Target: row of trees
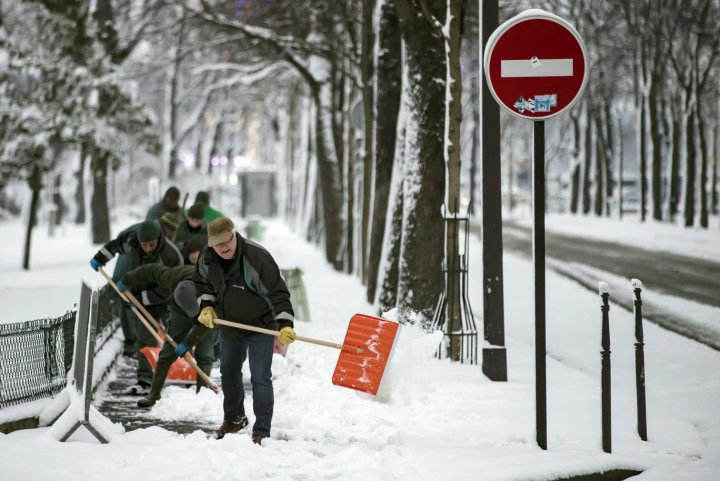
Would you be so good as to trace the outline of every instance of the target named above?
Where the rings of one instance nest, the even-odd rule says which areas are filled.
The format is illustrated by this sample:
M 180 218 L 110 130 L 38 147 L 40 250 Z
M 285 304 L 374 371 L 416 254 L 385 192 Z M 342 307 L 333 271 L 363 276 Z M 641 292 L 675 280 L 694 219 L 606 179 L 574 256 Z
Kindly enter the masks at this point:
M 118 165 L 127 154 L 122 141 L 133 134 L 143 143 L 151 147 L 157 144 L 151 129 L 153 115 L 128 90 L 116 69 L 131 53 L 134 43 L 120 44 L 114 26 L 114 10 L 110 0 L 97 0 L 94 11 L 89 9 L 92 2 L 40 0 L 35 2 L 1 2 L 0 7 L 0 50 L 4 59 L 0 68 L 0 133 L 2 140 L 0 148 L 0 188 L 13 179 L 26 181 L 32 193 L 23 266 L 29 268 L 29 247 L 43 183 L 47 173 L 57 170 L 64 151 L 71 148 L 79 149 L 78 191 L 81 199 L 79 215 L 84 218 L 84 163 L 90 162 L 93 178 L 92 209 L 94 242 L 108 240 L 110 231 L 107 202 L 107 176 L 110 168 Z
M 718 213 L 718 151 L 720 120 L 720 37 L 717 26 L 720 21 L 720 2 L 716 0 L 611 0 L 596 2 L 558 0 L 547 2 L 549 8 L 571 20 L 581 33 L 589 50 L 591 70 L 588 88 L 582 102 L 560 126 L 560 130 L 573 133 L 564 140 L 570 159 L 570 211 L 599 215 L 611 215 L 611 203 L 619 204 L 622 216 L 623 183 L 628 184 L 638 191 L 640 219 L 674 222 L 681 217 L 684 225 L 708 228 L 709 213 Z
M 247 46 L 266 49 L 265 61 L 281 61 L 291 74 L 287 83 L 275 83 L 278 126 L 278 160 L 286 166 L 286 214 L 309 237 L 324 242 L 327 259 L 339 269 L 357 273 L 367 285 L 368 299 L 384 306 L 412 306 L 425 316 L 433 309 L 442 281 L 440 270 L 444 241 L 452 252 L 458 239 L 443 239 L 442 204 L 453 213 L 460 191 L 460 159 L 464 159 L 465 193 L 471 210 L 475 210 L 479 119 L 478 2 L 442 0 L 347 0 L 335 2 L 273 2 L 261 12 L 221 2 L 188 3 L 187 11 L 228 35 L 239 33 Z M 621 0 L 587 1 L 549 0 L 542 2 L 500 2 L 501 20 L 528 8 L 540 6 L 572 21 L 584 37 L 590 57 L 590 82 L 581 103 L 550 127 L 554 141 L 548 156 L 549 168 L 567 179 L 567 202 L 571 211 L 602 216 L 623 212 L 623 194 L 637 189 L 640 219 L 675 221 L 681 214 L 684 225 L 707 227 L 710 213 L 718 209 L 717 180 L 720 82 L 718 25 L 720 6 L 719 0 Z M 504 115 L 503 130 L 507 139 L 526 127 Z
M 480 77 L 477 0 L 303 0 L 71 1 L 37 0 L 23 3 L 2 2 L 2 50 L 10 53 L 2 74 L 2 133 L 4 141 L 1 169 L 39 189 L 42 173 L 56 168 L 62 149 L 79 150 L 77 213 L 82 213 L 84 163 L 88 161 L 93 181 L 93 236 L 96 243 L 108 240 L 106 175 L 112 166 L 132 182 L 151 172 L 170 180 L 216 169 L 215 158 L 231 159 L 248 150 L 250 124 L 260 118 L 263 158 L 279 167 L 283 215 L 306 237 L 323 245 L 328 261 L 337 269 L 358 275 L 367 287 L 367 298 L 383 307 L 407 306 L 426 318 L 433 310 L 443 283 L 441 268 L 446 243 L 449 263 L 456 257 L 458 239 L 444 236 L 442 205 L 450 214 L 465 206 L 477 213 Z M 549 0 L 542 2 L 500 2 L 501 21 L 526 8 L 541 6 L 574 22 L 588 46 L 591 66 L 588 92 L 570 114 L 550 123 L 548 168 L 568 178 L 568 203 L 572 211 L 609 216 L 612 202 L 621 201 L 623 177 L 636 181 L 641 192 L 641 216 L 672 220 L 682 211 L 686 225 L 707 225 L 709 213 L 717 209 L 718 87 L 718 0 L 617 0 L 589 1 Z M 525 126 L 504 114 L 501 128 L 506 139 L 528 137 Z M 160 158 L 141 165 L 133 164 L 136 144 L 147 144 Z

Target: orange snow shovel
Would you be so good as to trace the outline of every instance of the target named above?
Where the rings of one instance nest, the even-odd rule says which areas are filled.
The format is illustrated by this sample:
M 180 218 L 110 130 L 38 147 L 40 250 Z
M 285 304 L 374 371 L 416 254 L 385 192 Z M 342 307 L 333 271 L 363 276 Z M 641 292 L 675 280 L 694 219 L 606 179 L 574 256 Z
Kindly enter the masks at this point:
M 167 375 L 167 380 L 169 383 L 194 384 L 197 380 L 196 372 L 192 369 L 191 365 L 182 358 L 178 358 L 171 365 Z M 145 357 L 152 368 L 154 372 L 158 361 L 161 347 L 155 346 L 146 346 L 139 350 Z
M 394 346 L 399 325 L 395 322 L 384 319 L 362 314 L 356 314 L 351 318 L 343 344 L 336 343 L 296 335 L 295 340 L 336 348 L 341 351 L 332 379 L 333 384 L 376 395 L 379 389 L 386 366 L 390 358 Z M 257 332 L 279 337 L 278 331 L 232 322 L 221 319 L 214 319 L 216 324 Z
M 163 332 L 167 341 L 175 348 L 177 344 L 167 332 L 163 330 L 159 324 L 154 318 L 135 297 L 131 292 L 127 291 L 124 292 L 120 291 L 116 284 L 101 266 L 98 270 L 105 278 L 118 294 L 125 302 L 131 301 L 135 305 L 130 305 L 131 310 L 161 345 L 164 341 L 157 331 Z M 214 381 L 205 374 L 198 366 L 190 352 L 185 352 L 183 358 L 203 380 L 210 389 L 219 394 L 220 389 Z M 143 312 L 141 314 L 138 309 Z M 154 324 L 151 327 L 150 323 Z

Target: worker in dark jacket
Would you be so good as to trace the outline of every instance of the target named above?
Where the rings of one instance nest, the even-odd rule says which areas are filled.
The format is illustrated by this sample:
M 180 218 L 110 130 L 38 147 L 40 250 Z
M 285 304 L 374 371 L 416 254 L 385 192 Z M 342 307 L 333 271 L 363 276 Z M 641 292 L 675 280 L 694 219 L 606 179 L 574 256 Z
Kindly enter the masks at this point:
M 186 219 L 179 224 L 175 237 L 175 244 L 182 250 L 185 244 L 190 238 L 198 236 L 207 236 L 207 227 L 204 218 L 204 206 L 200 204 L 194 204 L 188 211 Z
M 175 267 L 168 267 L 158 264 L 150 264 L 138 268 L 126 274 L 118 285 L 121 290 L 149 283 L 155 284 L 173 293 L 170 315 L 167 325 L 167 332 L 178 344 L 176 350 L 167 340 L 163 345 L 159 354 L 150 391 L 147 397 L 138 401 L 138 407 L 152 407 L 159 398 L 169 370 L 172 364 L 180 356 L 195 346 L 194 356 L 199 368 L 209 376 L 214 362 L 214 344 L 217 338 L 217 330 L 213 330 L 197 322 L 198 307 L 195 287 L 192 278 L 195 269 L 194 265 L 186 265 Z M 197 375 L 197 390 L 206 385 L 201 377 Z
M 232 221 L 224 217 L 211 222 L 208 226 L 208 248 L 203 251 L 197 263 L 194 277 L 200 310 L 198 321 L 209 327 L 214 327 L 214 320 L 219 317 L 229 321 L 280 330 L 279 341 L 286 345 L 294 341 L 295 335 L 293 328 L 294 317 L 289 293 L 278 267 L 270 253 L 259 245 L 245 239 L 235 231 Z M 243 429 L 248 423 L 244 408 L 244 392 L 242 378 L 242 365 L 248 356 L 253 394 L 253 409 L 256 419 L 252 431 L 252 441 L 257 444 L 270 435 L 274 401 L 271 368 L 274 343 L 274 336 L 220 326 L 220 354 L 223 396 L 224 422 L 216 432 L 217 439 Z
M 170 267 L 183 265 L 183 259 L 181 254 L 175 246 L 161 234 L 159 225 L 154 221 L 145 221 L 124 231 L 100 249 L 90 262 L 92 267 L 96 270 L 114 258 L 116 254 L 128 254 L 130 270 L 143 265 L 158 263 Z M 167 317 L 167 304 L 170 299 L 171 291 L 154 283 L 149 282 L 134 286 L 131 291 L 145 307 L 151 315 L 157 319 L 163 319 Z M 149 390 L 153 375 L 152 368 L 145 357 L 139 355 L 137 373 L 137 384 L 128 389 L 127 394 L 145 395 Z M 137 324 L 137 334 L 138 348 L 156 345 L 155 339 L 133 314 L 127 313 Z
M 153 205 L 148 211 L 146 218 L 146 220 L 159 220 L 164 214 L 169 213 L 174 214 L 179 219 L 183 218 L 184 216 L 182 209 L 179 203 L 180 192 L 178 188 L 174 186 L 170 186 L 166 191 L 162 199 Z

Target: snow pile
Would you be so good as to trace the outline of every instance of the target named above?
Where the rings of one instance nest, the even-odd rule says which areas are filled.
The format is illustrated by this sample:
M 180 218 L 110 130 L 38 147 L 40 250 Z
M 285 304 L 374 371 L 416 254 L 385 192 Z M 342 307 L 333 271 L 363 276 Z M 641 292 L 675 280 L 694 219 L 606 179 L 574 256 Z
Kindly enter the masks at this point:
M 443 338 L 443 333 L 439 331 L 429 334 L 415 325 L 403 325 L 399 327 L 392 353 L 386 367 L 380 388 L 375 399 L 381 402 L 406 400 L 413 395 L 416 387 L 421 385 L 428 364 L 433 358 Z M 383 318 L 397 322 L 397 308 L 382 314 Z
M 193 385 L 187 388 L 176 386 L 166 386 L 162 392 L 162 397 L 151 410 L 150 415 L 164 421 L 198 421 L 220 425 L 223 421 L 222 400 L 222 394 L 215 394 L 209 389 L 202 389 L 196 394 L 195 386 Z

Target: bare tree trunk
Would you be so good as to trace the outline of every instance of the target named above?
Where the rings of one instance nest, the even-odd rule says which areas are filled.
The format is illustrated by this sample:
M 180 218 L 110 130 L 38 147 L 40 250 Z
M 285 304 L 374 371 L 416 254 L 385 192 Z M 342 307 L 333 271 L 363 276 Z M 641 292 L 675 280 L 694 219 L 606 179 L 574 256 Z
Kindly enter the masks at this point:
M 378 269 L 381 260 L 387 213 L 395 152 L 396 134 L 398 130 L 397 124 L 402 87 L 402 70 L 401 39 L 398 21 L 395 11 L 394 0 L 388 0 L 381 6 L 378 40 L 378 49 L 376 83 L 378 101 L 376 105 L 377 118 L 375 126 L 376 132 L 374 136 L 375 148 L 375 179 L 372 222 L 372 226 L 370 230 L 367 287 L 367 298 L 370 303 L 375 301 L 379 274 Z
M 450 20 L 447 26 L 446 52 L 447 64 L 446 87 L 446 106 L 445 119 L 447 136 L 445 144 L 446 177 L 447 181 L 445 203 L 450 216 L 459 214 L 460 179 L 461 169 L 461 155 L 462 85 L 460 62 L 461 48 L 461 0 L 448 0 L 447 16 Z M 452 225 L 447 225 L 445 236 L 446 247 L 445 262 L 448 269 L 447 296 L 447 316 L 449 332 L 457 332 L 462 329 L 460 279 L 459 229 Z M 451 336 L 450 354 L 452 359 L 458 361 L 462 359 L 461 347 L 458 336 Z
M 680 153 L 682 148 L 681 143 L 682 125 L 682 121 L 674 100 L 671 100 L 672 133 L 671 142 L 670 171 L 669 206 L 668 210 L 671 223 L 674 222 L 679 211 L 680 193 Z
M 342 197 L 342 184 L 338 169 L 339 160 L 329 144 L 331 128 L 330 124 L 332 114 L 329 110 L 332 106 L 326 106 L 321 102 L 319 89 L 314 94 L 316 106 L 315 149 L 318 165 L 318 170 L 322 199 L 323 222 L 325 231 L 325 241 L 326 259 L 338 270 L 342 269 L 341 249 L 343 233 Z
M 381 313 L 392 308 L 397 307 L 398 299 L 399 272 L 400 252 L 403 232 L 402 228 L 403 220 L 403 180 L 398 180 L 398 186 L 395 198 L 389 200 L 392 202 L 391 221 L 389 227 L 387 247 L 387 251 L 383 254 L 386 259 L 384 272 L 381 273 L 382 277 L 380 294 L 379 299 L 379 305 Z
M 660 79 L 653 75 L 648 95 L 650 139 L 652 144 L 651 188 L 653 207 L 652 205 L 653 219 L 658 221 L 662 220 L 662 185 L 661 181 L 662 163 L 662 140 L 660 130 L 660 116 L 658 110 L 658 104 L 660 100 L 658 93 L 658 84 Z
M 700 217 L 699 222 L 701 227 L 707 229 L 709 225 L 709 217 L 707 184 L 708 178 L 708 156 L 706 135 L 701 102 L 696 105 L 697 119 L 697 124 L 701 162 L 699 187 L 700 193 Z
M 644 40 L 640 37 L 639 42 L 639 48 L 636 53 L 635 64 L 636 70 L 635 83 L 636 108 L 638 116 L 638 127 L 639 169 L 638 184 L 640 203 L 640 217 L 642 222 L 645 221 L 647 213 L 647 184 L 646 173 L 647 151 L 646 128 L 646 101 L 644 91 L 646 75 L 646 69 L 644 57 L 646 49 L 645 48 Z
M 591 209 L 590 182 L 590 172 L 592 163 L 593 143 L 593 139 L 592 134 L 593 130 L 591 109 L 589 100 L 586 103 L 586 111 L 585 115 L 586 119 L 585 132 L 585 148 L 583 153 L 584 157 L 582 191 L 582 210 L 583 214 L 588 214 Z
M 619 140 L 618 157 L 618 172 L 617 176 L 618 180 L 618 216 L 621 221 L 623 217 L 624 199 L 624 189 L 623 185 L 624 173 L 624 141 L 622 120 L 618 119 L 619 128 L 618 129 Z
M 372 172 L 374 154 L 373 150 L 374 142 L 374 120 L 373 109 L 374 99 L 373 76 L 374 71 L 373 50 L 375 42 L 373 24 L 373 14 L 375 7 L 375 0 L 362 0 L 362 24 L 361 63 L 362 95 L 364 118 L 363 186 L 362 199 L 362 207 L 360 271 L 361 280 L 364 285 L 368 285 L 368 263 L 370 212 L 373 173 Z
M 718 164 L 720 161 L 719 157 L 720 153 L 718 150 L 720 141 L 720 118 L 716 117 L 713 133 L 713 162 L 711 186 L 712 195 L 711 196 L 711 210 L 713 214 L 718 214 L 718 205 L 719 201 L 718 190 Z
M 96 150 L 92 156 L 91 169 L 93 172 L 93 191 L 91 203 L 92 217 L 92 242 L 95 244 L 104 244 L 110 241 L 110 225 L 107 192 L 108 154 Z
M 614 189 L 612 161 L 613 163 L 615 149 L 613 129 L 612 112 L 610 104 L 605 97 L 602 101 L 603 107 L 604 133 L 605 131 L 604 139 L 605 153 L 604 157 L 605 199 L 605 215 L 610 217 L 610 202 L 613 197 Z
M 88 153 L 87 142 L 82 142 L 80 146 L 80 152 L 79 167 L 75 175 L 77 181 L 77 185 L 75 197 L 77 207 L 77 211 L 75 221 L 76 224 L 84 224 L 86 220 L 85 191 L 85 181 L 84 174 Z
M 593 116 L 596 128 L 595 157 L 595 177 L 594 188 L 595 192 L 594 199 L 594 211 L 597 216 L 603 216 L 604 200 L 604 168 L 606 164 L 605 156 L 607 152 L 604 145 L 603 124 L 598 111 Z
M 178 119 L 179 101 L 178 96 L 180 77 L 181 65 L 183 57 L 182 50 L 186 37 L 187 11 L 183 9 L 179 32 L 177 38 L 175 53 L 175 57 L 170 74 L 170 98 L 168 104 L 170 110 L 168 131 L 170 144 L 168 164 L 168 175 L 169 179 L 175 179 L 178 165 Z
M 469 216 L 474 216 L 475 212 L 476 195 L 477 187 L 477 171 L 480 152 L 480 96 L 479 75 L 482 75 L 478 60 L 479 54 L 475 47 L 472 55 L 474 65 L 478 70 L 478 75 L 472 75 L 471 84 L 472 120 L 472 136 L 470 161 L 471 163 L 469 176 L 470 186 L 468 212 Z M 509 189 L 512 189 L 512 158 L 510 164 L 510 179 Z M 512 210 L 512 199 L 510 193 L 510 210 Z
M 216 122 L 214 126 L 214 132 L 211 146 L 210 153 L 208 160 L 208 167 L 207 172 L 212 173 L 214 167 L 213 162 L 213 158 L 218 157 L 220 153 L 220 145 L 223 134 L 223 126 L 222 115 L 220 115 Z
M 345 247 L 346 267 L 346 272 L 350 274 L 354 274 L 357 260 L 355 256 L 355 177 L 356 137 L 356 129 L 352 122 L 349 121 L 345 123 L 347 147 L 346 154 L 346 162 L 347 176 L 345 194 L 346 192 L 346 243 Z M 351 117 L 352 105 L 355 98 L 355 87 L 348 88 L 350 93 L 347 97 L 346 119 Z
M 421 318 L 430 319 L 440 294 L 442 285 L 443 227 L 440 208 L 443 202 L 444 182 L 444 165 L 443 161 L 444 139 L 442 129 L 438 129 L 438 119 L 445 118 L 445 82 L 440 82 L 446 75 L 445 49 L 440 31 L 422 14 L 419 8 L 408 0 L 398 0 L 396 4 L 407 54 L 406 59 L 408 86 L 408 117 L 415 125 L 407 130 L 407 143 L 409 147 L 405 152 L 405 164 L 403 232 L 399 276 L 398 303 L 402 308 L 401 319 L 411 310 Z M 433 0 L 427 2 L 428 11 L 438 19 L 444 16 L 445 0 Z
M 571 181 L 570 212 L 574 214 L 578 212 L 580 181 L 580 150 L 581 134 L 580 123 L 578 114 L 571 114 L 571 119 L 573 127 L 573 132 L 574 136 L 573 143 L 573 149 L 570 164 L 571 173 L 570 174 Z M 512 158 L 510 163 L 512 166 Z
M 686 136 L 686 153 L 685 184 L 684 194 L 685 200 L 684 211 L 685 227 L 691 227 L 694 225 L 695 209 L 695 187 L 696 168 L 695 125 L 695 111 L 691 106 L 691 110 L 687 113 Z
M 39 168 L 35 167 L 27 181 L 32 193 L 25 238 L 23 258 L 23 262 L 22 266 L 24 270 L 30 270 L 30 259 L 32 232 L 37 222 L 37 214 L 41 188 L 42 190 L 42 175 Z

